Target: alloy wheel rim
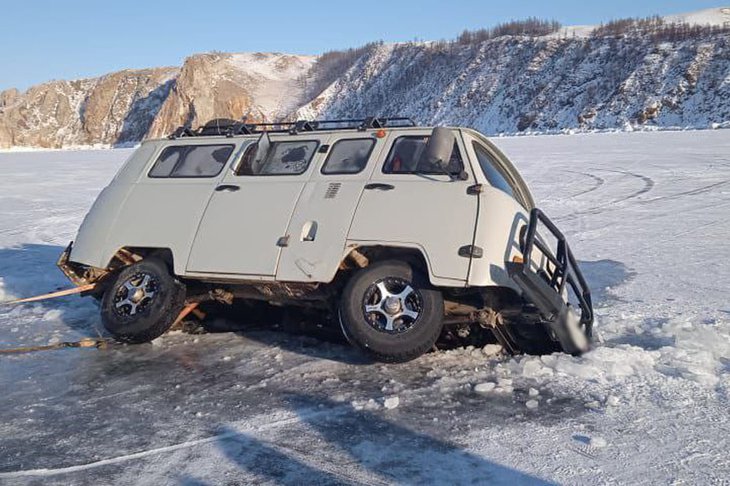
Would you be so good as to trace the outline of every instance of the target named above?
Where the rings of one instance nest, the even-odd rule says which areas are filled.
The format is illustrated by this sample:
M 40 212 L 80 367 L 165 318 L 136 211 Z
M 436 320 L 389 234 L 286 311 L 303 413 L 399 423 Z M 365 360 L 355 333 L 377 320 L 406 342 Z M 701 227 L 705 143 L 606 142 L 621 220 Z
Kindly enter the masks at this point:
M 366 322 L 376 330 L 390 334 L 397 334 L 407 331 L 413 327 L 418 320 L 423 310 L 423 300 L 421 295 L 407 280 L 395 277 L 388 277 L 375 282 L 367 288 L 363 299 L 362 308 Z
M 153 302 L 159 290 L 159 284 L 156 278 L 151 274 L 144 272 L 138 272 L 127 279 L 120 285 L 115 294 L 113 304 L 113 308 L 116 314 L 126 317 L 134 316 L 143 311 Z

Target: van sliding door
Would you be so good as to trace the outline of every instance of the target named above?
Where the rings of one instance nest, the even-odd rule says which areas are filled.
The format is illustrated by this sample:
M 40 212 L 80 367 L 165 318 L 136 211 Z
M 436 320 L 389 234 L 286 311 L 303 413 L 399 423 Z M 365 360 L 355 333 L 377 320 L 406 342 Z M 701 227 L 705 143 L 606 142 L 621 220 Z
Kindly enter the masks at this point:
M 304 186 L 319 155 L 317 151 L 322 142 L 322 135 L 273 135 L 271 144 L 265 158 L 255 161 L 246 159 L 241 167 L 228 172 L 214 191 L 197 232 L 187 265 L 187 274 L 209 274 L 213 276 L 235 275 L 256 278 L 271 278 L 275 275 L 280 252 L 286 244 L 285 234 L 292 214 Z

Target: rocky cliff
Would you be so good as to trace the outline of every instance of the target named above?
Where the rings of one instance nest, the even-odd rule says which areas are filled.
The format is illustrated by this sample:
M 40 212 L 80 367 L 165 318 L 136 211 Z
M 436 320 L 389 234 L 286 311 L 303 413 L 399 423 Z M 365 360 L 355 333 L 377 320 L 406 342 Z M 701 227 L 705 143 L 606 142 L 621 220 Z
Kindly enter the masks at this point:
M 72 81 L 55 81 L 35 86 L 22 93 L 12 89 L 0 92 L 0 148 L 15 146 L 56 147 L 99 144 L 113 146 L 166 135 L 181 125 L 197 126 L 212 118 L 223 117 L 253 121 L 376 115 L 408 115 L 425 124 L 455 124 L 473 126 L 488 134 L 537 133 L 577 130 L 695 128 L 730 126 L 730 9 L 719 8 L 671 20 L 680 23 L 642 31 L 629 23 L 617 23 L 598 28 L 588 27 L 569 28 L 546 35 L 463 36 L 467 41 L 390 44 L 376 43 L 342 53 L 328 53 L 318 57 L 268 53 L 214 53 L 193 55 L 180 67 L 121 71 L 97 78 Z M 692 28 L 688 21 L 715 24 L 713 29 Z
M 187 59 L 181 68 L 164 68 L 120 71 L 99 78 L 70 81 L 54 81 L 32 87 L 23 94 L 13 89 L 0 92 L 0 147 L 23 146 L 57 148 L 77 145 L 121 145 L 140 141 L 144 138 L 165 136 L 179 126 L 187 124 L 194 127 L 216 117 L 240 118 L 245 117 L 252 121 L 276 120 L 284 118 L 308 101 L 305 97 L 308 76 L 313 76 L 316 57 L 266 53 L 211 53 L 195 55 Z
M 121 71 L 97 78 L 72 81 L 54 81 L 32 87 L 22 94 L 13 89 L 0 93 L 0 147 L 18 146 L 51 147 L 98 144 L 111 145 L 139 141 L 146 135 L 163 102 L 167 99 L 178 73 L 178 68 L 158 68 L 153 69 Z
M 198 126 L 211 119 L 220 117 L 236 119 L 246 118 L 250 121 L 270 121 L 285 118 L 308 100 L 303 99 L 304 85 L 302 79 L 306 78 L 316 60 L 315 56 L 300 56 L 266 53 L 253 53 L 231 54 L 217 53 L 194 56 L 186 60 L 169 94 L 149 130 L 148 135 L 154 137 L 167 135 L 182 125 Z

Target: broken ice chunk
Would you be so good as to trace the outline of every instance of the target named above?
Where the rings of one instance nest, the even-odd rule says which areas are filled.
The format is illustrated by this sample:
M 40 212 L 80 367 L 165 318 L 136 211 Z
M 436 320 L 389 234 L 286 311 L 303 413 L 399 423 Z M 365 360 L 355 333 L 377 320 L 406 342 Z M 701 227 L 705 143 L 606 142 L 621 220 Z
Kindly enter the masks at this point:
M 487 393 L 495 389 L 496 384 L 493 382 L 483 382 L 485 383 L 480 383 L 474 386 L 474 390 L 478 393 Z
M 389 410 L 397 408 L 399 404 L 399 399 L 398 395 L 393 397 L 389 397 L 384 400 L 384 407 Z

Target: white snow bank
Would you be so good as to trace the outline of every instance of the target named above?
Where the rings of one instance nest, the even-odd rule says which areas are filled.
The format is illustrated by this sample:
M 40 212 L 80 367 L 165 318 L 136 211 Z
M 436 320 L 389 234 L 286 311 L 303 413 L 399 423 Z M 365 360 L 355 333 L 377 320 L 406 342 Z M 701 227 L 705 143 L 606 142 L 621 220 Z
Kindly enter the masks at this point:
M 542 356 L 523 356 L 515 358 L 509 362 L 509 369 L 515 375 L 533 379 L 557 375 L 597 381 L 605 384 L 620 381 L 626 377 L 652 370 L 661 353 L 654 351 L 647 351 L 630 345 L 623 345 L 615 348 L 600 347 L 580 357 L 574 357 L 563 354 L 557 354 Z
M 718 328 L 708 326 L 700 327 L 689 324 L 674 323 L 665 327 L 661 334 L 667 341 L 674 343 L 655 350 L 648 350 L 637 346 L 626 344 L 611 346 L 599 345 L 593 350 L 580 357 L 574 357 L 559 353 L 545 356 L 523 356 L 512 359 L 509 363 L 509 369 L 514 375 L 536 380 L 554 377 L 569 377 L 597 382 L 606 385 L 618 385 L 627 378 L 640 376 L 656 372 L 693 381 L 703 385 L 714 386 L 718 384 L 725 365 L 723 360 L 727 360 L 730 355 L 730 336 Z

